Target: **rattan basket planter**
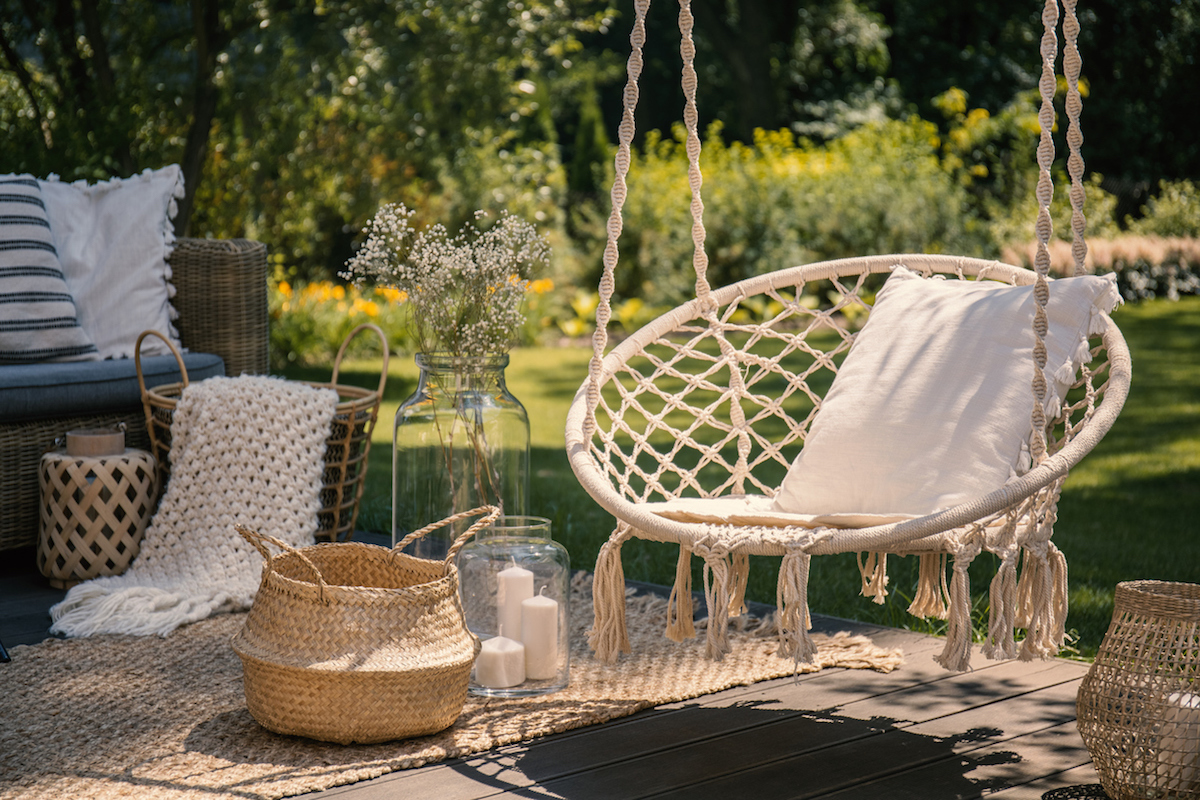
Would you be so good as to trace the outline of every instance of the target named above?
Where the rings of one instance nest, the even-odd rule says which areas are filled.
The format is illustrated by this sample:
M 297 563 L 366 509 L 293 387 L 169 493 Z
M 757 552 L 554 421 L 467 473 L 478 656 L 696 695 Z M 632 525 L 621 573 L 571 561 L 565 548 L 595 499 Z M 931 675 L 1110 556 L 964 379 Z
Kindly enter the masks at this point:
M 1077 725 L 1107 794 L 1115 800 L 1146 800 L 1153 799 L 1200 800 L 1200 585 L 1147 580 L 1119 583 L 1116 590 L 1113 619 L 1092 665 L 1080 686 L 1077 701 Z
M 309 383 L 314 387 L 331 388 L 338 392 L 339 401 L 327 440 L 316 538 L 323 541 L 347 541 L 354 531 L 365 482 L 371 439 L 387 377 L 389 357 L 389 349 L 385 334 L 375 325 L 364 323 L 349 333 L 337 353 L 330 381 L 326 383 Z M 170 470 L 171 423 L 180 395 L 189 382 L 180 352 L 157 331 L 147 331 L 139 337 L 135 354 L 144 412 L 152 452 L 159 465 L 158 486 L 165 489 Z M 382 344 L 382 363 L 378 388 L 370 389 L 339 383 L 338 379 L 343 358 L 352 339 L 364 331 L 375 332 Z M 179 363 L 182 378 L 180 382 L 147 388 L 143 380 L 140 362 L 141 341 L 148 335 L 154 335 L 166 342 Z
M 452 725 L 462 711 L 479 642 L 466 628 L 458 592 L 458 573 L 453 560 L 461 545 L 498 515 L 498 508 L 485 508 L 457 515 L 416 532 L 394 549 L 356 542 L 324 543 L 299 549 L 239 526 L 238 532 L 263 553 L 265 560 L 261 585 L 243 628 L 231 642 L 243 665 L 245 699 L 251 715 L 268 731 L 344 744 L 381 742 L 435 733 Z M 445 524 L 483 514 L 456 542 L 444 562 L 422 559 L 400 552 L 408 542 Z

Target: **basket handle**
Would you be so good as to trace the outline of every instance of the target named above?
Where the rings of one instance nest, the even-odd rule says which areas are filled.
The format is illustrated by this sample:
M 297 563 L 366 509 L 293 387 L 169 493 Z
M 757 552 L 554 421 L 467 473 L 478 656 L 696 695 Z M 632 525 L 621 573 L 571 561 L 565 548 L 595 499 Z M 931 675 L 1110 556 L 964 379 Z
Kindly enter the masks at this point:
M 322 599 L 324 599 L 325 590 L 327 586 L 320 571 L 309 558 L 296 548 L 271 535 L 263 534 L 239 524 L 235 524 L 234 528 L 241 536 L 261 553 L 269 566 L 273 569 L 273 562 L 274 556 L 267 547 L 266 543 L 272 544 L 284 551 L 299 558 L 312 572 L 319 586 Z
M 371 323 L 363 323 L 352 330 L 342 342 L 335 359 L 330 384 L 334 385 L 338 384 L 338 377 L 343 357 L 352 339 L 361 332 L 368 329 L 374 332 L 379 338 L 382 344 L 382 362 L 380 382 L 377 392 L 380 398 L 382 398 L 388 372 L 388 365 L 390 356 L 389 347 L 386 336 L 380 327 Z
M 144 331 L 138 336 L 135 346 L 135 367 L 140 393 L 145 400 L 147 393 L 141 361 L 141 349 L 143 341 L 148 335 L 154 335 L 161 339 L 167 346 L 175 358 L 180 372 L 182 385 L 186 387 L 189 383 L 189 377 L 181 353 L 165 335 L 156 330 L 149 329 Z
M 447 553 L 444 563 L 448 565 L 470 538 L 474 536 L 478 531 L 494 522 L 500 516 L 500 507 L 489 505 L 456 514 L 411 533 L 392 549 L 392 553 L 398 553 L 411 543 L 423 537 L 427 534 L 444 526 L 452 524 L 477 515 L 483 515 L 453 542 Z

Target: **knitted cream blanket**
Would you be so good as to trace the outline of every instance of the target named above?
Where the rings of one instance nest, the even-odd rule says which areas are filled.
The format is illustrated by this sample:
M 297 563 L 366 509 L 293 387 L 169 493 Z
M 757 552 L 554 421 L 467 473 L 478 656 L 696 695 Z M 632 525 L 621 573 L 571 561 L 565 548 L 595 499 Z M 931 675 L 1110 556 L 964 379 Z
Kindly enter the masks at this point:
M 269 377 L 244 375 L 236 378 L 216 377 L 190 384 L 182 393 L 172 419 L 171 477 L 158 509 L 148 527 L 138 555 L 124 574 L 93 579 L 71 588 L 64 600 L 52 608 L 53 632 L 77 637 L 96 633 L 165 634 L 180 626 L 219 613 L 248 609 L 252 603 L 261 578 L 261 558 L 232 528 L 239 523 L 298 547 L 314 543 L 325 446 L 338 398 L 334 391 Z

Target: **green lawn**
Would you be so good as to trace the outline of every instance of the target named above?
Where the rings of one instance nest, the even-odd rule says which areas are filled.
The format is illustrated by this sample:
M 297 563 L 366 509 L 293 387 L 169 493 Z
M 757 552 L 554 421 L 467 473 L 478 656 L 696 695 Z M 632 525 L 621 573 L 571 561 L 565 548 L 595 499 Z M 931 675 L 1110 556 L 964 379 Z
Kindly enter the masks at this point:
M 1069 477 L 1060 502 L 1055 538 L 1070 566 L 1070 613 L 1068 624 L 1080 655 L 1093 655 L 1111 618 L 1114 588 L 1118 581 L 1145 578 L 1200 582 L 1200 297 L 1186 297 L 1177 302 L 1158 300 L 1121 307 L 1115 315 L 1133 353 L 1134 377 L 1130 398 L 1112 431 Z M 532 454 L 531 512 L 554 520 L 555 537 L 567 547 L 577 568 L 590 569 L 614 522 L 580 487 L 566 461 L 563 432 L 566 410 L 587 372 L 590 347 L 517 349 L 507 372 L 510 390 L 523 402 L 530 414 Z M 810 584 L 811 605 L 819 613 L 938 632 L 904 612 L 915 586 L 915 560 L 891 558 L 892 598 L 881 607 L 858 595 L 859 579 L 854 554 L 814 559 Z M 417 369 L 410 356 L 394 357 L 375 435 L 359 528 L 386 532 L 390 526 L 390 448 L 392 421 L 397 407 L 416 385 Z M 672 546 L 634 541 L 624 547 L 626 577 L 668 585 L 673 580 L 676 554 Z M 749 594 L 752 600 L 775 603 L 776 559 L 754 559 Z M 972 570 L 977 616 L 986 619 L 987 585 L 993 565 L 985 554 Z M 354 362 L 343 366 L 343 381 L 371 387 L 377 384 L 379 363 Z M 292 370 L 290 378 L 327 380 L 328 370 Z

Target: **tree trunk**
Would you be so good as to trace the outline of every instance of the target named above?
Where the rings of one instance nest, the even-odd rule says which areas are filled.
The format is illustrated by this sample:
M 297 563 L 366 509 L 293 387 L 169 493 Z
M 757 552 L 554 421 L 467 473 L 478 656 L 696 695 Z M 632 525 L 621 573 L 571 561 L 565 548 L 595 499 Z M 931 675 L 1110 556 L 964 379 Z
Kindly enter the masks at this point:
M 192 0 L 192 14 L 195 39 L 195 71 L 193 79 L 193 114 L 186 141 L 181 165 L 185 182 L 185 196 L 179 204 L 174 223 L 177 236 L 188 236 L 196 191 L 201 181 L 213 121 L 216 114 L 219 93 L 213 81 L 217 55 L 221 50 L 222 32 L 220 26 L 218 0 Z
M 704 14 L 696 14 L 696 22 L 720 53 L 735 79 L 738 117 L 731 131 L 740 141 L 752 141 L 754 128 L 773 128 L 782 123 L 772 72 L 772 59 L 778 43 L 790 43 L 798 25 L 800 6 L 798 0 L 737 0 L 737 21 L 732 25 L 724 0 L 703 0 Z

